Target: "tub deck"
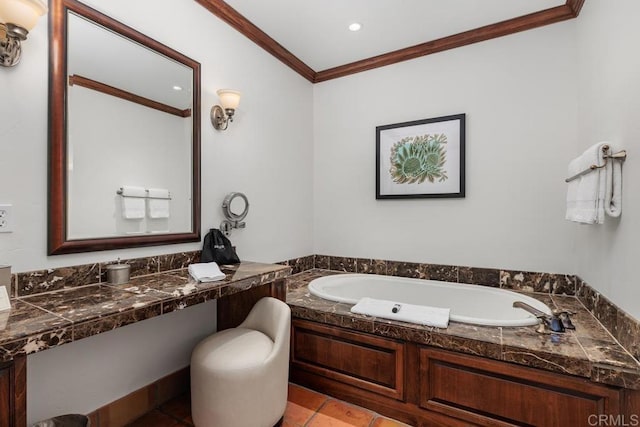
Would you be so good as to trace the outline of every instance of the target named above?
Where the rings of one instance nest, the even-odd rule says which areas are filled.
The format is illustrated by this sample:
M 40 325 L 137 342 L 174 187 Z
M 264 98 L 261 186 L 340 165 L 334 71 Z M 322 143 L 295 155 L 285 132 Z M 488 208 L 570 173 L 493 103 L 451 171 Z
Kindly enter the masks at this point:
M 576 331 L 568 331 L 564 333 L 543 335 L 536 332 L 534 327 L 501 327 L 481 326 L 450 322 L 449 327 L 442 329 L 354 314 L 350 312 L 351 304 L 333 302 L 311 295 L 307 288 L 308 283 L 315 278 L 341 273 L 335 271 L 314 269 L 291 276 L 287 279 L 288 283 L 287 303 L 291 306 L 293 317 L 377 335 L 517 364 L 587 378 L 595 382 L 632 389 L 640 390 L 640 364 L 613 337 L 576 297 L 531 293 L 526 294 L 541 301 L 550 307 L 573 312 L 572 320 L 576 327 Z

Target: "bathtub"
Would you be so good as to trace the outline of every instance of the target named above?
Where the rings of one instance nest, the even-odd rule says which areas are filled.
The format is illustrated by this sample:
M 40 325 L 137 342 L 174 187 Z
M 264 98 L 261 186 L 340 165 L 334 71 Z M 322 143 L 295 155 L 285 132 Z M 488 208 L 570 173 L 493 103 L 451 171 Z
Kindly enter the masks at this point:
M 506 290 L 483 286 L 388 276 L 364 274 L 338 274 L 312 280 L 309 284 L 309 290 L 314 295 L 328 300 L 345 303 L 356 304 L 360 298 L 365 297 L 388 300 L 403 303 L 445 308 L 450 308 L 450 321 L 479 325 L 512 327 L 536 325 L 539 319 L 522 309 L 512 307 L 513 302 L 522 301 L 548 314 L 552 313 L 544 303 L 525 295 Z

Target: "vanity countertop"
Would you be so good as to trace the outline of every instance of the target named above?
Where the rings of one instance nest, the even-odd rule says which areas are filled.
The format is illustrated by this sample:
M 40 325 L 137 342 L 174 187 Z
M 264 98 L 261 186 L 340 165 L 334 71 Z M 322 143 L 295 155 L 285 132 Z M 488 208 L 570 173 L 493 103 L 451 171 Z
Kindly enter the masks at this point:
M 459 352 L 586 378 L 596 382 L 633 389 L 640 390 L 640 365 L 575 297 L 534 293 L 526 293 L 552 307 L 576 313 L 571 318 L 577 330 L 558 334 L 538 334 L 535 327 L 490 327 L 451 322 L 448 328 L 436 328 L 350 313 L 351 305 L 325 300 L 310 294 L 307 287 L 308 283 L 316 278 L 339 273 L 335 271 L 314 269 L 291 276 L 287 280 L 288 286 L 287 303 L 291 306 L 293 316 L 300 319 L 315 321 L 340 327 Z
M 18 356 L 36 352 L 118 328 L 133 323 L 211 300 L 216 299 L 287 277 L 292 268 L 284 265 L 243 262 L 238 265 L 220 266 L 227 278 L 216 282 L 197 283 L 191 278 L 186 269 L 175 270 L 133 278 L 127 284 L 111 285 L 104 283 L 94 284 L 11 299 L 12 309 L 8 312 L 0 312 L 0 362 L 8 361 Z

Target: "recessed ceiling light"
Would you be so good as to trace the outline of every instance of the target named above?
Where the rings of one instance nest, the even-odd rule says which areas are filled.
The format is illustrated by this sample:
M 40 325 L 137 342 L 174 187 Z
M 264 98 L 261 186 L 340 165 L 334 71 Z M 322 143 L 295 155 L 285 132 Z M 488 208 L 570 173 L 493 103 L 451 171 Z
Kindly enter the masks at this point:
M 350 23 L 349 27 L 348 27 L 350 31 L 354 32 L 359 31 L 362 27 L 363 26 L 359 23 L 355 22 L 351 24 Z
M 175 85 L 174 87 L 173 85 L 173 90 L 177 91 L 181 91 L 184 89 L 180 86 Z

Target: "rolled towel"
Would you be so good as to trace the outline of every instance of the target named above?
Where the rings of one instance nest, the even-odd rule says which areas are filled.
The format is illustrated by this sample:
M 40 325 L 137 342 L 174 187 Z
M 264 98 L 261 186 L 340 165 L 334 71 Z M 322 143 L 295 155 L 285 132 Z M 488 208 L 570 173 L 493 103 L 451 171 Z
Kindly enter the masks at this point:
M 604 203 L 604 207 L 606 214 L 612 217 L 618 217 L 621 215 L 622 207 L 622 198 L 621 194 L 622 188 L 622 161 L 618 160 L 609 159 L 606 168 L 606 187 Z M 610 153 L 618 152 L 610 143 Z
M 188 270 L 190 274 L 196 281 L 201 282 L 209 282 L 223 280 L 226 276 L 220 269 L 216 262 L 211 262 L 207 263 L 197 263 L 188 265 Z
M 145 189 L 141 187 L 129 186 L 123 186 L 121 195 L 122 197 L 122 216 L 126 219 L 141 219 L 145 217 L 145 198 L 147 194 Z
M 449 321 L 450 309 L 408 304 L 385 300 L 382 300 L 364 297 L 355 305 L 351 309 L 351 313 L 362 314 L 394 320 L 413 323 L 441 328 L 447 328 Z
M 170 194 L 169 190 L 163 189 L 150 188 L 148 191 L 148 202 L 149 218 L 170 218 L 170 206 L 169 202 Z

